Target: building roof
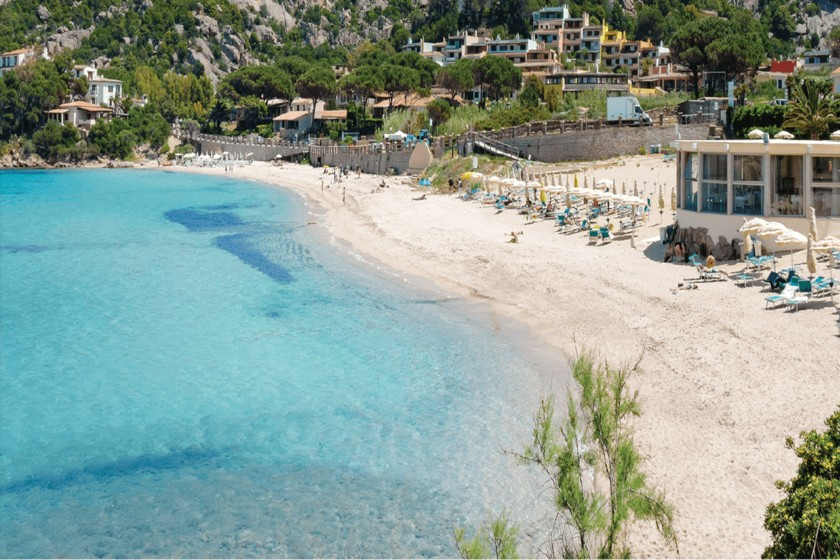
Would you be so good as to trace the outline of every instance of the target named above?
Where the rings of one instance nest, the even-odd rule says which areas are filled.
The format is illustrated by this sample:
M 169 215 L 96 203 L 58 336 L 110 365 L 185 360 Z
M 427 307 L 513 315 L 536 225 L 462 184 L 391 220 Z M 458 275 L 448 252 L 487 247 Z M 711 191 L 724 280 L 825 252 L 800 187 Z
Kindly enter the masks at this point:
M 74 102 L 62 104 L 58 107 L 63 109 L 76 108 L 88 111 L 89 112 L 112 112 L 112 109 L 93 104 L 88 102 L 82 101 L 76 101 Z
M 777 61 L 773 60 L 775 61 L 771 61 L 770 68 L 770 72 L 777 72 L 787 74 L 791 74 L 796 71 L 797 61 L 795 60 Z
M 11 51 L 2 53 L 0 56 L 8 56 L 21 54 L 28 53 L 34 53 L 34 49 L 30 48 L 21 48 Z
M 347 110 L 323 110 L 317 117 L 318 119 L 323 120 L 347 120 Z
M 96 77 L 98 78 L 93 78 L 89 80 L 88 81 L 89 84 L 96 83 L 117 83 L 122 84 L 122 80 L 104 78 L 102 77 Z
M 69 109 L 64 108 L 66 109 L 55 109 L 47 111 L 48 114 L 59 114 L 68 113 Z
M 308 111 L 290 111 L 274 118 L 273 121 L 297 121 L 311 113 Z

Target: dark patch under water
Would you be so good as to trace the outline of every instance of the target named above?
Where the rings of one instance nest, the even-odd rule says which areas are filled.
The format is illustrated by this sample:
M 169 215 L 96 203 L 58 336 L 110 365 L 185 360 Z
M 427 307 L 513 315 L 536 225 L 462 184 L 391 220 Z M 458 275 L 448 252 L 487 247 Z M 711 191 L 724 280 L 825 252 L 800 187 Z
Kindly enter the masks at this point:
M 47 246 L 35 245 L 26 245 L 22 246 L 0 246 L 0 249 L 7 251 L 11 253 L 38 253 L 43 252 L 47 250 Z
M 261 272 L 276 281 L 286 283 L 290 282 L 294 279 L 285 268 L 278 264 L 270 260 L 262 253 L 254 247 L 250 240 L 251 236 L 246 234 L 234 234 L 230 235 L 217 237 L 214 241 L 216 246 L 232 254 L 238 258 L 244 263 Z
M 202 231 L 227 228 L 230 227 L 243 225 L 242 221 L 235 213 L 218 211 L 208 212 L 186 208 L 167 211 L 164 215 L 167 220 L 181 225 L 192 231 Z
M 36 476 L 0 485 L 0 494 L 7 494 L 29 490 L 35 488 L 59 489 L 91 478 L 98 479 L 114 478 L 144 472 L 152 473 L 182 468 L 204 463 L 221 455 L 220 451 L 213 451 L 194 449 L 172 451 L 165 454 L 149 454 L 133 457 L 125 457 L 112 462 L 92 464 L 78 469 L 71 469 L 58 474 Z

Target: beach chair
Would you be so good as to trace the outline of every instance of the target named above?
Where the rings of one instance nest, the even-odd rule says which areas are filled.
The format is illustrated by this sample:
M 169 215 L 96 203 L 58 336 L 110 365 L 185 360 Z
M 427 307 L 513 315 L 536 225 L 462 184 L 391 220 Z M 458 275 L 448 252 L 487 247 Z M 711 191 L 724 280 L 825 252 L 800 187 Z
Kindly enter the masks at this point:
M 607 243 L 611 242 L 612 236 L 610 232 L 608 227 L 601 227 L 599 230 L 603 243 Z
M 814 296 L 821 295 L 832 292 L 834 284 L 832 280 L 822 277 L 816 277 L 812 282 L 812 291 Z
M 783 282 L 780 276 L 774 271 L 769 273 L 767 278 L 762 281 L 766 285 L 769 290 L 774 291 L 780 288 Z
M 786 305 L 794 311 L 798 311 L 799 305 L 807 304 L 812 293 L 812 287 L 810 281 L 806 280 L 800 280 L 792 295 L 785 300 Z
M 795 288 L 792 286 L 785 286 L 781 293 L 772 295 L 765 297 L 765 309 L 768 309 L 772 305 L 774 308 L 787 302 L 789 298 L 794 297 L 795 293 Z
M 696 267 L 701 281 L 711 281 L 726 280 L 726 276 L 719 270 L 716 267 L 708 268 L 703 264 L 697 264 Z
M 750 274 L 744 273 L 739 273 L 734 276 L 736 285 L 740 285 L 741 287 L 745 287 L 750 284 L 758 280 L 759 278 Z
M 694 253 L 689 256 L 688 260 L 692 265 L 696 267 L 700 266 L 704 266 L 705 264 L 701 257 L 700 257 L 695 253 Z
M 588 239 L 588 244 L 592 245 L 597 244 L 600 234 L 599 230 L 595 229 L 591 229 L 593 230 L 589 230 Z

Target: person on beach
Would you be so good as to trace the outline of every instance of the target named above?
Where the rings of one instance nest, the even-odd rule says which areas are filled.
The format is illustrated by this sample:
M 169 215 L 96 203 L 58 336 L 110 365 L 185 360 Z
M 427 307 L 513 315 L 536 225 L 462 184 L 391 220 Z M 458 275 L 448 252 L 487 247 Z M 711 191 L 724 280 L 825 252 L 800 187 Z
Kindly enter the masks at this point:
M 686 253 L 682 243 L 678 241 L 674 245 L 673 253 L 674 257 L 673 262 L 686 262 Z

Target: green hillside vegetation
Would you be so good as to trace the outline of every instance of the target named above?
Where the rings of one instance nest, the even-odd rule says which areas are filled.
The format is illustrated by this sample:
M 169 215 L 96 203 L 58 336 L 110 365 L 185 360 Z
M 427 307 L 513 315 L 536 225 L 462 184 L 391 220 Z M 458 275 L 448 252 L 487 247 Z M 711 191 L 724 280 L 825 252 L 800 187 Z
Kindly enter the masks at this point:
M 546 0 L 466 0 L 459 11 L 447 0 L 432 0 L 424 13 L 407 0 L 389 0 L 386 8 L 369 6 L 353 0 L 341 0 L 328 8 L 302 4 L 287 8 L 301 21 L 328 31 L 332 41 L 343 28 L 361 35 L 395 22 L 387 39 L 348 46 L 326 43 L 314 48 L 305 42 L 299 28 L 288 30 L 269 17 L 266 10 L 240 9 L 226 0 L 152 2 L 148 0 L 78 0 L 73 6 L 57 1 L 12 0 L 0 8 L 0 49 L 41 44 L 50 35 L 64 29 L 93 29 L 79 48 L 7 73 L 0 80 L 0 143 L 16 137 L 28 138 L 45 123 L 45 111 L 88 89 L 85 81 L 70 78 L 70 67 L 104 57 L 110 62 L 101 75 L 122 80 L 125 99 L 116 107 L 133 116 L 130 98 L 148 97 L 145 114 L 159 116 L 166 122 L 183 119 L 206 131 L 240 134 L 258 131 L 269 136 L 266 99 L 308 96 L 330 102 L 335 92 L 367 99 L 377 92 L 386 92 L 390 105 L 403 94 L 427 95 L 434 84 L 456 97 L 478 86 L 488 95 L 484 106 L 449 107 L 441 100 L 424 112 L 404 120 L 402 127 L 415 134 L 432 120 L 434 134 L 459 134 L 465 131 L 495 129 L 550 118 L 578 119 L 578 107 L 588 107 L 587 118 L 599 118 L 605 111 L 605 95 L 598 91 L 565 98 L 544 88 L 539 80 L 522 81 L 521 73 L 506 59 L 495 57 L 466 60 L 442 68 L 418 55 L 398 50 L 410 38 L 439 39 L 460 29 L 483 27 L 502 37 L 530 33 L 530 13 L 549 4 Z M 761 0 L 759 15 L 723 0 L 649 0 L 637 5 L 637 16 L 631 17 L 615 2 L 587 0 L 568 2 L 573 17 L 588 11 L 593 22 L 606 21 L 613 28 L 626 30 L 631 38 L 649 38 L 669 45 L 674 59 L 684 65 L 695 79 L 710 70 L 721 72 L 719 81 L 710 83 L 708 93 L 723 92 L 724 79 L 742 83 L 743 93 L 753 95 L 749 75 L 769 57 L 789 56 L 798 45 L 811 46 L 814 38 L 795 35 L 796 23 L 815 9 L 800 10 L 798 4 L 784 0 Z M 247 53 L 260 64 L 229 69 L 217 37 L 199 31 L 209 18 L 241 39 Z M 128 139 L 155 149 L 164 143 L 148 138 L 137 119 L 112 127 L 123 135 L 119 142 L 100 141 L 103 154 L 123 156 Z M 373 119 L 367 103 L 349 106 L 347 128 L 369 135 L 389 130 L 394 124 Z M 193 54 L 198 41 L 206 41 L 216 65 L 227 73 L 215 86 Z M 736 116 L 736 135 L 768 115 L 751 115 L 746 109 Z M 646 109 L 679 103 L 684 95 L 640 101 Z M 337 139 L 345 125 L 331 124 L 321 132 Z M 273 29 L 278 41 L 260 40 L 257 30 Z M 840 30 L 835 30 L 828 42 L 840 52 Z M 345 66 L 350 72 L 336 80 L 331 66 Z M 756 92 L 761 98 L 779 94 L 764 87 Z M 96 132 L 95 138 L 116 138 L 120 134 Z M 222 126 L 238 113 L 236 127 Z M 39 16 L 39 5 L 49 10 L 49 17 Z M 778 113 L 770 127 L 783 125 Z

